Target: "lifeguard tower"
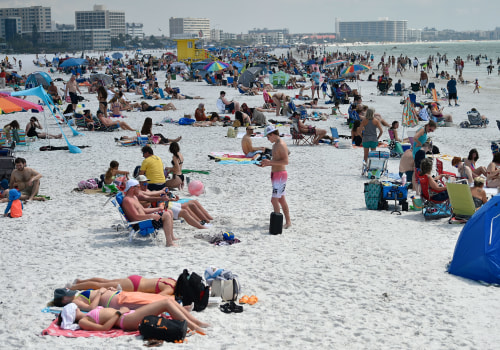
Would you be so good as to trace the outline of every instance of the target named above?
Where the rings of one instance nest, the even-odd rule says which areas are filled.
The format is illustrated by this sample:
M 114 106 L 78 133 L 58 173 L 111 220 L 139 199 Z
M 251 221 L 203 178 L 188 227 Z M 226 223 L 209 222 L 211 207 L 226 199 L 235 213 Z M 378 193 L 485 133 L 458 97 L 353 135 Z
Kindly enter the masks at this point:
M 177 55 L 178 61 L 182 61 L 188 63 L 190 63 L 198 61 L 203 60 L 209 57 L 209 55 L 207 51 L 203 49 L 197 49 L 195 43 L 200 39 L 196 38 L 180 38 L 174 39 L 177 44 Z

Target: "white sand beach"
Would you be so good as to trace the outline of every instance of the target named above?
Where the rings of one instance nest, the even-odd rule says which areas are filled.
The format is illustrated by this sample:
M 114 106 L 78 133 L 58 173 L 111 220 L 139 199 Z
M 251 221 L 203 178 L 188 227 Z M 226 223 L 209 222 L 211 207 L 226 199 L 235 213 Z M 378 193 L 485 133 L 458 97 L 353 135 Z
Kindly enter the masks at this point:
M 163 126 L 153 126 L 153 130 L 170 138 L 182 136 L 180 144 L 185 169 L 208 170 L 211 175 L 187 174 L 205 185 L 205 193 L 197 198 L 215 219 L 211 228 L 202 232 L 232 231 L 241 243 L 228 246 L 214 246 L 193 236 L 202 231 L 176 220 L 174 230 L 179 239 L 177 247 L 166 248 L 163 236 L 159 246 L 146 238 L 129 243 L 126 231 L 118 232 L 111 227 L 121 222 L 118 213 L 103 194 L 86 194 L 73 191 L 79 181 L 97 177 L 105 172 L 111 160 L 118 160 L 121 169 L 132 172 L 143 160 L 140 147 L 120 147 L 113 138 L 136 135 L 132 131 L 88 132 L 74 137 L 67 125 L 62 128 L 72 145 L 89 146 L 76 155 L 63 150 L 43 152 L 38 149 L 49 144 L 47 140 L 38 140 L 25 152 L 17 151 L 16 155 L 27 159 L 27 165 L 42 173 L 40 194 L 52 197 L 49 201 L 25 203 L 22 219 L 0 218 L 0 260 L 2 267 L 0 291 L 0 347 L 4 349 L 35 349 L 143 348 L 141 338 L 126 336 L 115 338 L 69 338 L 40 335 L 55 316 L 41 311 L 52 298 L 54 290 L 77 278 L 119 278 L 134 274 L 150 277 L 176 277 L 186 268 L 201 274 L 210 266 L 228 269 L 239 276 L 243 294 L 257 296 L 260 300 L 253 306 L 244 305 L 244 313 L 226 314 L 213 305 L 194 316 L 212 325 L 206 336 L 190 336 L 184 347 L 196 349 L 441 349 L 445 348 L 496 349 L 500 341 L 496 319 L 500 311 L 497 289 L 448 274 L 446 269 L 463 225 L 450 225 L 446 219 L 426 222 L 421 212 L 408 211 L 399 216 L 386 211 L 370 211 L 366 209 L 363 190 L 367 179 L 360 176 L 364 149 L 338 149 L 329 145 L 296 146 L 286 139 L 290 152 L 288 171 L 287 197 L 293 226 L 276 237 L 268 234 L 271 192 L 270 169 L 249 165 L 221 165 L 206 156 L 215 151 L 241 152 L 240 139 L 226 138 L 227 128 L 182 126 L 163 122 Z M 464 79 L 480 78 L 481 94 L 472 94 L 473 85 L 458 85 L 459 107 L 450 107 L 444 101 L 445 113 L 453 114 L 454 126 L 439 128 L 430 135 L 442 154 L 466 157 L 471 148 L 478 148 L 480 165 L 486 166 L 491 160 L 490 141 L 500 139 L 500 132 L 496 125 L 500 79 L 495 73 L 487 77 L 485 63 L 477 71 L 471 62 L 465 62 Z M 205 83 L 176 81 L 171 83 L 187 95 L 202 96 L 204 100 L 172 100 L 178 111 L 156 112 L 124 112 L 126 123 L 139 130 L 145 117 L 152 117 L 155 124 L 169 117 L 177 120 L 185 114 L 193 115 L 198 103 L 204 102 L 207 112 L 215 111 L 219 91 L 225 89 L 228 97 L 251 106 L 263 106 L 263 96 L 242 96 L 234 88 L 209 86 Z M 375 82 L 363 81 L 349 85 L 360 90 L 365 104 L 375 109 L 388 121 L 401 120 L 402 108 L 400 96 L 378 96 Z M 458 126 L 473 106 L 490 119 L 488 128 L 465 129 Z M 337 127 L 340 135 L 351 135 L 343 116 L 330 116 L 327 121 L 306 123 L 322 128 Z M 16 118 L 24 129 L 33 113 L 0 114 L 1 127 Z M 172 158 L 167 146 L 155 145 L 154 151 L 167 166 Z M 84 105 L 95 113 L 98 107 L 96 95 L 86 93 L 83 87 Z M 22 74 L 40 69 L 32 65 L 33 55 L 14 55 L 24 61 Z M 59 133 L 53 117 L 46 111 L 45 116 L 50 133 Z M 418 80 L 417 73 L 406 71 L 402 79 L 406 86 Z M 398 173 L 399 159 L 389 159 L 389 172 Z M 253 141 L 256 146 L 272 146 L 264 137 Z M 432 78 L 440 91 L 447 81 Z M 63 140 L 49 140 L 52 146 L 66 146 Z M 50 76 L 67 80 L 70 76 L 57 73 Z M 158 72 L 159 85 L 163 86 L 165 74 Z M 292 97 L 299 90 L 281 90 Z M 190 197 L 186 188 L 178 193 L 182 197 Z M 453 171 L 450 161 L 445 161 L 445 170 Z M 128 96 L 131 101 L 141 101 L 140 96 Z M 289 127 L 282 126 L 280 132 L 289 133 Z M 267 119 L 276 119 L 273 113 L 266 113 Z M 341 111 L 346 114 L 348 105 L 341 105 Z M 386 127 L 382 138 L 389 138 Z M 44 121 L 44 113 L 35 115 Z M 7 204 L 1 203 L 2 214 Z

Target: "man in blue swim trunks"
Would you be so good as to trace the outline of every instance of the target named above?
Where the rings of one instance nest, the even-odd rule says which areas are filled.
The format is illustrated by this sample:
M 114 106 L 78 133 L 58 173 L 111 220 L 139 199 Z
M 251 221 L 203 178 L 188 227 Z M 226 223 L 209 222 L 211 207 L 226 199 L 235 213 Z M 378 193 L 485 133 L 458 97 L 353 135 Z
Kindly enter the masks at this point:
M 173 233 L 173 215 L 171 210 L 160 210 L 157 208 L 144 208 L 139 201 L 137 197 L 140 191 L 140 186 L 138 181 L 134 179 L 129 179 L 125 189 L 126 194 L 121 205 L 126 216 L 129 221 L 133 221 L 152 220 L 153 226 L 156 228 L 163 228 L 167 246 L 176 246 L 174 243 L 175 237 Z

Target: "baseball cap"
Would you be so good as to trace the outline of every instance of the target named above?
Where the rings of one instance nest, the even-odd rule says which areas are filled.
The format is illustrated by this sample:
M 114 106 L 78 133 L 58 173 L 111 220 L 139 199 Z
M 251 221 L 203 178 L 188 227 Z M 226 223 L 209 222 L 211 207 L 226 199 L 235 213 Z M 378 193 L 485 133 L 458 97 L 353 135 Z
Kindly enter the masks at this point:
M 63 297 L 68 296 L 73 296 L 78 292 L 76 291 L 65 288 L 59 288 L 54 290 L 54 300 L 62 299 Z
M 269 125 L 266 127 L 265 134 L 267 135 L 277 130 L 274 125 Z
M 135 179 L 131 179 L 127 181 L 125 191 L 126 192 L 131 188 L 137 186 L 139 186 L 139 182 Z
M 136 177 L 136 180 L 139 182 L 146 182 L 151 181 L 144 175 L 140 175 Z

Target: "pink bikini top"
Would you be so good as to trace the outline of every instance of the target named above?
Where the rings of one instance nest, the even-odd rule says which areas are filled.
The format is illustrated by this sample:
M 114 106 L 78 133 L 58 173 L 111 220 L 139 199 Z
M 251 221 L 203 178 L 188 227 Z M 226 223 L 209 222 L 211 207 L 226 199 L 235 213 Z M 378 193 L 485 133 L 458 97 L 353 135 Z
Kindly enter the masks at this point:
M 102 306 L 98 306 L 98 307 L 90 311 L 86 314 L 86 316 L 91 318 L 94 320 L 96 324 L 99 324 L 99 313 L 102 308 L 103 310 L 103 307 Z

